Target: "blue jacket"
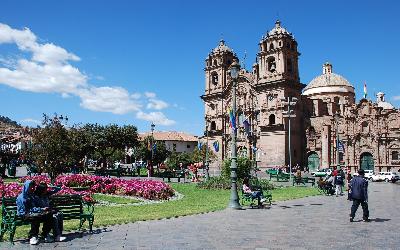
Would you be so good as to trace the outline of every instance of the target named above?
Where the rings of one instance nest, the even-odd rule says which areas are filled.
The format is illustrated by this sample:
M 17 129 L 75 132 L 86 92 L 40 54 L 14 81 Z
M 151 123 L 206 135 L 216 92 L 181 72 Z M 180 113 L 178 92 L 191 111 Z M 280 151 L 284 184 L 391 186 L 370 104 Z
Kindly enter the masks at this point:
M 351 191 L 351 198 L 354 199 L 365 201 L 368 201 L 368 181 L 366 180 L 361 176 L 355 176 L 351 181 L 350 185 Z
M 23 190 L 22 191 L 18 196 L 16 201 L 17 207 L 17 215 L 19 216 L 23 216 L 32 213 L 39 213 L 43 210 L 42 209 L 36 205 L 36 197 L 33 193 L 31 194 L 28 193 L 30 183 L 32 182 L 31 180 L 27 180 L 24 184 Z

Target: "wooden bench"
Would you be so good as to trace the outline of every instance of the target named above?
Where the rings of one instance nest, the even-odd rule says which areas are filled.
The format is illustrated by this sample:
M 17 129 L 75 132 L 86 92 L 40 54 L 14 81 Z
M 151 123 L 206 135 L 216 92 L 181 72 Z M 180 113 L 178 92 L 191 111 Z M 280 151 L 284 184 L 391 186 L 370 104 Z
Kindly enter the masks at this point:
M 95 175 L 104 176 L 112 176 L 121 177 L 122 173 L 122 172 L 121 168 L 107 169 L 100 168 L 95 170 Z
M 290 179 L 290 175 L 285 173 L 279 173 L 273 174 L 275 173 L 270 173 L 269 176 L 271 181 L 272 178 L 276 178 L 276 181 L 279 182 L 279 181 L 288 182 Z
M 169 181 L 167 182 L 171 182 L 171 178 L 177 178 L 177 179 L 179 183 L 181 178 L 182 178 L 184 183 L 185 181 L 185 172 L 184 170 L 172 171 L 167 171 L 169 170 L 160 173 L 160 177 L 162 177 L 163 181 L 166 179 Z
M 84 202 L 81 196 L 77 195 L 55 195 L 50 197 L 50 202 L 53 208 L 59 211 L 63 214 L 63 220 L 79 219 L 80 221 L 79 230 L 81 230 L 84 222 L 87 220 L 89 224 L 89 230 L 92 231 L 93 224 L 94 220 L 94 208 L 93 204 L 88 203 Z M 2 241 L 5 233 L 9 232 L 10 236 L 9 238 L 10 242 L 13 242 L 14 237 L 17 226 L 28 225 L 30 224 L 30 221 L 25 220 L 21 217 L 17 215 L 16 197 L 8 198 L 2 197 L 2 217 L 1 226 L 0 241 Z
M 294 177 L 293 180 L 293 187 L 296 183 L 296 185 L 301 185 L 299 184 L 307 185 L 305 184 L 310 183 L 314 188 L 315 184 L 315 178 L 309 177 Z

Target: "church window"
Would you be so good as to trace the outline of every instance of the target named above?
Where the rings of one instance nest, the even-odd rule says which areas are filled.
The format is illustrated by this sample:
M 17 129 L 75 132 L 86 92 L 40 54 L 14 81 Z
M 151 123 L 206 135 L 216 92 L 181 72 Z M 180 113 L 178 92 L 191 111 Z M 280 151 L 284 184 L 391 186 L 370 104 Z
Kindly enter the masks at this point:
M 214 60 L 213 65 L 216 66 L 217 64 L 217 60 Z
M 270 45 L 270 50 L 273 50 L 274 48 L 274 46 L 272 42 Z
M 392 160 L 399 160 L 399 152 L 397 151 L 392 151 Z
M 315 134 L 316 134 L 314 127 L 310 127 L 308 133 L 310 139 L 311 139 L 315 138 Z
M 363 134 L 364 133 L 368 133 L 368 124 L 365 120 L 364 123 L 363 121 L 361 125 L 362 129 Z
M 218 83 L 218 75 L 215 71 L 212 75 L 212 83 L 215 85 L 219 84 Z
M 279 47 L 283 46 L 282 45 L 282 42 L 280 40 L 279 42 Z
M 211 127 L 209 128 L 213 131 L 214 130 L 216 130 L 216 125 L 215 121 L 212 121 L 211 123 Z
M 269 117 L 269 125 L 274 125 L 275 123 L 275 115 L 273 114 L 272 113 Z
M 232 64 L 231 60 L 227 60 L 227 65 L 231 65 Z
M 267 68 L 269 72 L 275 72 L 276 70 L 276 65 L 275 58 L 273 57 L 269 57 L 271 58 L 268 58 Z

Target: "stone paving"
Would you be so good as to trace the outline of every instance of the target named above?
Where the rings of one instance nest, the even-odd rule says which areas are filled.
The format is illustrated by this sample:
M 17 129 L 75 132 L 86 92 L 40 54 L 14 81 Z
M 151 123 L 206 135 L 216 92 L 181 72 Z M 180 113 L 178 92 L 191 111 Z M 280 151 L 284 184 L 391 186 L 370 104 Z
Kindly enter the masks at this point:
M 369 193 L 370 199 L 369 204 L 371 217 L 371 222 L 366 223 L 361 220 L 362 215 L 360 206 L 354 222 L 349 222 L 349 213 L 351 202 L 347 201 L 345 196 L 339 197 L 324 196 L 310 197 L 294 200 L 274 203 L 270 209 L 264 209 L 226 210 L 217 212 L 162 220 L 139 222 L 96 229 L 92 235 L 84 233 L 82 237 L 75 233 L 67 234 L 68 241 L 60 243 L 42 243 L 36 246 L 29 246 L 28 241 L 18 241 L 13 248 L 9 243 L 2 243 L 0 248 L 29 249 L 183 249 L 400 249 L 400 236 L 399 232 L 400 218 L 400 185 L 389 183 L 371 183 Z

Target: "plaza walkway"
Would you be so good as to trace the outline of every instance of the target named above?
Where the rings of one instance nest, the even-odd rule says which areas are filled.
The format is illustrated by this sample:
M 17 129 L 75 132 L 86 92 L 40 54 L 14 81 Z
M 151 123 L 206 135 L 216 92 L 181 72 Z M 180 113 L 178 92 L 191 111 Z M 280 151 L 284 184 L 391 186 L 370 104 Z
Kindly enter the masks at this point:
M 67 235 L 69 241 L 60 243 L 42 243 L 37 246 L 30 247 L 27 241 L 18 241 L 13 248 L 20 249 L 48 249 L 52 248 L 61 249 L 400 249 L 400 235 L 399 231 L 400 219 L 400 185 L 388 183 L 371 183 L 369 192 L 370 198 L 369 204 L 371 215 L 371 222 L 366 223 L 361 220 L 361 210 L 359 210 L 353 223 L 349 222 L 349 213 L 350 203 L 345 196 L 339 197 L 330 197 L 324 196 L 303 198 L 296 200 L 274 203 L 270 209 L 248 209 L 239 211 L 227 210 L 212 213 L 169 219 L 133 223 L 97 229 L 93 234 L 85 234 L 81 237 L 72 233 Z M 6 248 L 11 246 L 3 243 L 1 247 Z

